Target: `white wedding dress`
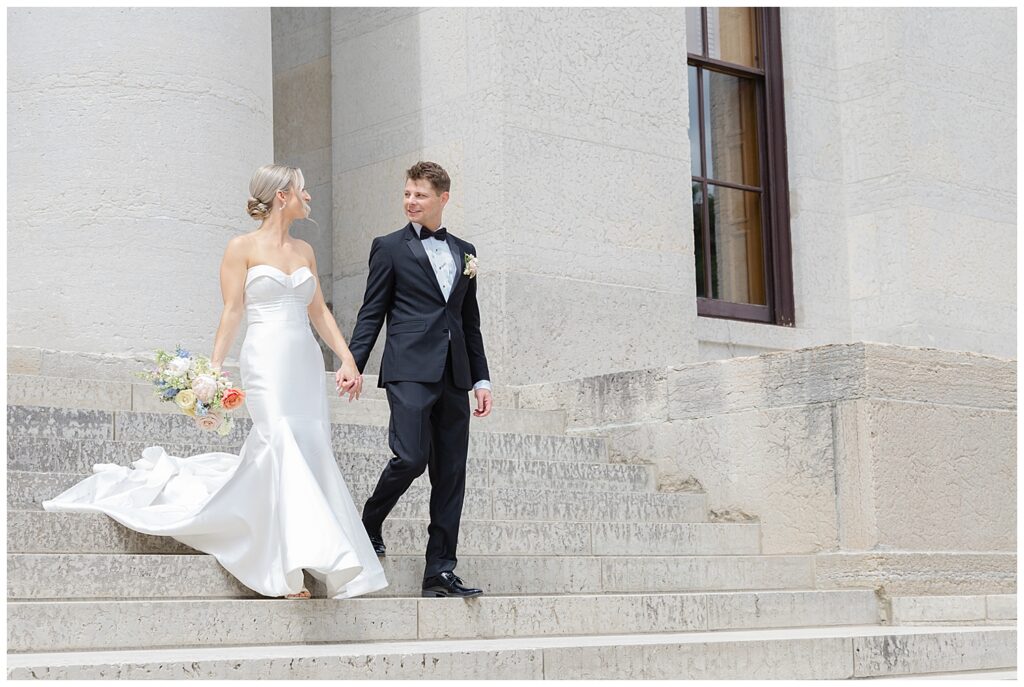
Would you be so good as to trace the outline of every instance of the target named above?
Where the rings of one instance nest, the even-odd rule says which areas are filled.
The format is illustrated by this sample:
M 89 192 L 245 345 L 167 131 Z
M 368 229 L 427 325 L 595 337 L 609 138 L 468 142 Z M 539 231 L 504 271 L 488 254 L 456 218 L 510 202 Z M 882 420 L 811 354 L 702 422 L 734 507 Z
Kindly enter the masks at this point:
M 130 529 L 149 534 L 167 536 L 213 556 L 243 584 L 261 594 L 276 597 L 299 592 L 303 585 L 303 568 L 325 584 L 329 597 L 347 598 L 382 589 L 388 584 L 332 452 L 323 357 L 310 329 L 307 307 L 316 291 L 316 276 L 305 266 L 289 275 L 273 266 L 261 264 L 248 269 L 244 289 L 248 325 L 240 353 L 241 383 L 253 425 L 238 455 L 216 452 L 184 457 L 170 456 L 161 446 L 149 446 L 131 467 L 97 463 L 92 475 L 43 505 L 46 511 L 103 512 Z

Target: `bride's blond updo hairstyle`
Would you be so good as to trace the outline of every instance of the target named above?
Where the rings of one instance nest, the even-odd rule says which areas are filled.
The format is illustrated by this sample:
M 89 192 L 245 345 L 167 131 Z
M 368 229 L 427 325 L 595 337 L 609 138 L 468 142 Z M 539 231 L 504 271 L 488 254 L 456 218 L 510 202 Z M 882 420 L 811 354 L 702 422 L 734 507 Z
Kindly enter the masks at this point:
M 247 212 L 254 220 L 261 221 L 270 215 L 274 208 L 274 201 L 277 191 L 301 190 L 304 186 L 303 174 L 299 168 L 282 165 L 271 164 L 262 166 L 252 175 L 249 185 L 250 197 L 247 204 Z

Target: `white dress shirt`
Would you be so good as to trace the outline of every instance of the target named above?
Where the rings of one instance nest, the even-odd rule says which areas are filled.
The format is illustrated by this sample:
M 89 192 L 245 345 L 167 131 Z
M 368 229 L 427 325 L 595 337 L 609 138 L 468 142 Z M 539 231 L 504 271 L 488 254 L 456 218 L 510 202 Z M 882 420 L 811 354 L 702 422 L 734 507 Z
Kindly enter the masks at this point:
M 448 301 L 456 275 L 456 263 L 446 241 L 433 239 L 429 239 L 422 242 L 446 302 Z M 489 380 L 479 380 L 474 385 L 474 390 L 481 388 L 492 389 Z M 412 224 L 417 235 L 420 236 L 422 225 L 414 222 Z

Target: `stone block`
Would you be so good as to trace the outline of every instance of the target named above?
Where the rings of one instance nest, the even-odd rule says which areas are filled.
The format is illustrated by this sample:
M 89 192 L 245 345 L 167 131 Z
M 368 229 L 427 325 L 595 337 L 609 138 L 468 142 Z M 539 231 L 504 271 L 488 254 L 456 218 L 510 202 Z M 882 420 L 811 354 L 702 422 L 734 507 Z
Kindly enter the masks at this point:
M 114 413 L 109 411 L 76 409 L 70 408 L 49 408 L 34 406 L 8 406 L 7 420 L 8 436 L 31 438 L 50 438 L 92 440 L 114 439 Z
M 654 485 L 650 468 L 645 466 L 556 461 L 547 462 L 541 461 L 491 460 L 487 463 L 490 487 L 509 487 L 515 489 L 566 489 L 607 492 L 620 491 L 647 491 Z
M 971 632 L 941 631 L 937 630 L 926 633 L 854 638 L 854 676 L 860 678 L 885 675 L 889 676 L 950 671 L 964 671 L 1016 667 L 1016 630 L 978 629 Z
M 986 619 L 996 621 L 1017 620 L 1017 599 L 1016 594 L 994 594 L 986 596 Z
M 961 595 L 1016 592 L 1016 553 L 867 551 L 869 552 L 826 552 L 816 554 L 815 571 L 817 588 L 843 588 L 873 586 L 890 595 L 913 595 L 938 594 Z
M 668 420 L 667 369 L 653 369 L 603 375 L 562 382 L 534 384 L 519 389 L 519 404 L 525 408 L 560 409 L 567 414 L 570 429 L 583 430 L 611 425 Z
M 572 490 L 544 489 L 499 488 L 493 490 L 493 506 L 495 519 L 594 521 L 688 522 L 705 521 L 707 514 L 704 494 L 650 494 L 638 492 L 617 493 L 585 492 L 573 486 Z
M 597 630 L 603 634 L 615 634 L 662 631 L 686 631 L 706 628 L 706 598 L 700 594 L 679 594 L 675 595 L 599 595 L 495 597 L 468 603 L 453 604 L 445 599 L 423 600 L 419 608 L 420 639 L 485 638 L 511 636 L 538 636 L 590 634 Z
M 986 620 L 986 596 L 948 596 L 915 596 L 895 597 L 891 598 L 891 614 L 890 623 L 895 624 L 926 623 L 976 622 Z
M 723 590 L 728 589 L 773 589 L 791 587 L 814 588 L 813 558 L 809 556 L 749 556 L 689 556 L 655 557 L 606 556 L 601 559 L 604 590 L 613 592 L 675 591 L 689 589 Z
M 706 554 L 729 555 L 760 553 L 760 528 L 758 524 L 716 523 L 593 523 L 593 552 L 597 555 L 693 555 Z
M 865 402 L 870 423 L 865 429 L 870 453 L 856 457 L 872 477 L 863 500 L 873 509 L 867 517 L 874 521 L 877 529 L 866 541 L 874 541 L 896 550 L 1016 551 L 1016 464 L 1006 457 L 1015 455 L 1016 437 L 1014 411 L 896 401 L 874 400 Z
M 12 602 L 8 604 L 8 651 L 45 650 L 120 649 L 141 646 L 168 647 L 225 644 L 278 644 L 299 641 L 312 643 L 325 642 L 412 639 L 416 637 L 416 599 L 352 599 L 343 604 L 331 599 L 311 599 L 298 602 L 283 600 L 279 603 L 243 599 L 207 600 L 162 600 L 52 602 Z
M 873 590 L 861 590 L 846 590 L 844 595 L 838 595 L 835 590 L 761 592 L 757 591 L 740 591 L 717 594 L 708 594 L 708 630 L 747 629 L 806 625 L 868 625 L 877 624 L 879 620 L 878 605 Z

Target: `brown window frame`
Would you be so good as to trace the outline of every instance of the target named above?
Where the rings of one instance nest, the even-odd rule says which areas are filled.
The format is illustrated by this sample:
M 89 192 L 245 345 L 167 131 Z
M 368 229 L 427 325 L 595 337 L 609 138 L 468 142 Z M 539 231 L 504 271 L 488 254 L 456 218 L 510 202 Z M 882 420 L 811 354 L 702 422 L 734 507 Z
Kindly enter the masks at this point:
M 758 108 L 758 144 L 760 156 L 762 236 L 764 240 L 765 281 L 767 305 L 739 303 L 697 296 L 697 315 L 733 319 L 788 326 L 795 326 L 794 311 L 786 130 L 783 96 L 783 73 L 779 8 L 754 7 L 759 30 L 764 69 L 754 68 L 710 58 L 705 54 L 687 53 L 688 65 L 697 66 L 698 105 L 703 101 L 703 69 L 754 79 Z M 705 293 L 711 294 L 711 275 L 709 203 L 703 202 L 703 229 Z M 699 119 L 700 153 L 703 159 L 706 152 L 703 105 L 697 107 Z M 707 8 L 701 7 L 703 50 L 707 54 Z M 746 185 L 715 180 L 713 185 L 750 191 Z M 701 184 L 703 198 L 707 198 L 707 179 L 694 176 L 693 181 Z

